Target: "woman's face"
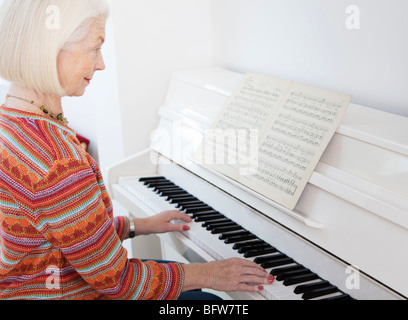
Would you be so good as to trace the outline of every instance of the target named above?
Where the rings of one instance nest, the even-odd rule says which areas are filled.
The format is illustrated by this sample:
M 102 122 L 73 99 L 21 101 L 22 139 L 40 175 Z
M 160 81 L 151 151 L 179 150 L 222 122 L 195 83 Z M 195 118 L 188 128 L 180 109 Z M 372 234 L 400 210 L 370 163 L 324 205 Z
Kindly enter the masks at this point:
M 105 40 L 105 19 L 101 18 L 97 18 L 92 24 L 89 33 L 84 40 L 77 43 L 71 44 L 68 48 L 61 50 L 57 58 L 59 80 L 62 87 L 64 89 L 67 96 L 82 96 L 84 93 L 86 88 L 90 83 L 96 71 L 105 69 L 105 65 L 102 57 L 101 48 Z

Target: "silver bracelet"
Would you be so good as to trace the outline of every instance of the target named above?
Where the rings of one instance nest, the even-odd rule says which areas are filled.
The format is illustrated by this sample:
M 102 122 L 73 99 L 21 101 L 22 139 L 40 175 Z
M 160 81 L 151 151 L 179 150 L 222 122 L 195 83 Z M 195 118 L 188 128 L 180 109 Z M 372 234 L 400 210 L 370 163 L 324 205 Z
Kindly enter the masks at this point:
M 129 239 L 135 238 L 136 234 L 135 232 L 135 228 L 134 219 L 133 218 L 129 218 L 130 228 L 129 235 Z

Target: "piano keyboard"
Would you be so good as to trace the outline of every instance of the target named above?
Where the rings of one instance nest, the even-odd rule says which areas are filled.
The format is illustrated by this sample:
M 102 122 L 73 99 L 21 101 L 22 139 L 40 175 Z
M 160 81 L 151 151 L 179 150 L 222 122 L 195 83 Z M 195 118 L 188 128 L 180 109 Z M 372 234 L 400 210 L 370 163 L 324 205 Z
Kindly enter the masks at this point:
M 261 293 L 266 299 L 275 300 L 347 300 L 352 299 L 349 295 L 344 293 L 312 271 L 297 262 L 270 244 L 264 241 L 210 206 L 203 202 L 198 198 L 184 190 L 163 176 L 143 177 L 126 185 L 127 189 L 154 212 L 160 212 L 170 210 L 178 210 L 189 214 L 194 221 L 190 226 L 191 229 L 183 234 L 217 260 L 226 259 L 236 257 L 247 259 L 251 259 L 272 274 L 276 279 L 272 285 L 263 287 L 265 288 Z

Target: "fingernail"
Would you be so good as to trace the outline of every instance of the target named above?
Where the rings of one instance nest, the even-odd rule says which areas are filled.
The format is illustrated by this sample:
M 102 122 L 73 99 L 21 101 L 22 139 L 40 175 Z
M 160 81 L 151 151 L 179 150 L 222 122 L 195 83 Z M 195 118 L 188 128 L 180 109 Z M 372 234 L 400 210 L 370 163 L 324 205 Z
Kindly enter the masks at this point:
M 187 231 L 190 230 L 190 227 L 186 225 L 183 226 L 183 231 Z
M 258 290 L 260 291 L 264 290 L 264 287 L 262 286 L 258 286 Z

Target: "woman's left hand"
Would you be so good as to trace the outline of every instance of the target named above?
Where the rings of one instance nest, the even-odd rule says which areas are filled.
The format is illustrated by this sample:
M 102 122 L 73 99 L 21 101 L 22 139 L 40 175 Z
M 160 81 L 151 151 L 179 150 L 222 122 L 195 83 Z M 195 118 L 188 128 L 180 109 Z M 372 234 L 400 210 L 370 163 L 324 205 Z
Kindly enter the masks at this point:
M 154 216 L 146 218 L 134 218 L 136 236 L 141 235 L 157 234 L 169 232 L 182 231 L 186 231 L 190 229 L 188 226 L 182 223 L 177 223 L 175 224 L 171 221 L 181 220 L 179 221 L 188 223 L 193 220 L 186 214 L 176 210 L 171 211 L 165 211 L 158 214 Z

